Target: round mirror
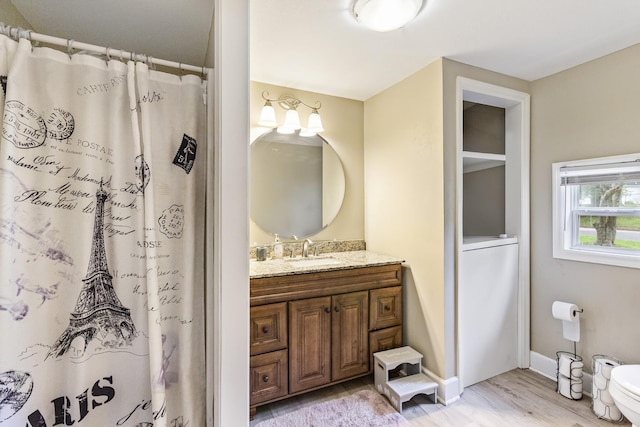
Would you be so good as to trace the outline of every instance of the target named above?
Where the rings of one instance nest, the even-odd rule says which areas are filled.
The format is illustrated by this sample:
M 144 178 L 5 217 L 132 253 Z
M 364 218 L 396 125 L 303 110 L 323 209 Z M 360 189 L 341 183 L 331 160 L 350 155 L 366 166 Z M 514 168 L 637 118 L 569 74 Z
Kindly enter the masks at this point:
M 283 238 L 304 238 L 316 234 L 333 221 L 341 207 L 345 191 L 345 177 L 340 159 L 328 142 L 318 135 L 309 137 L 300 136 L 298 132 L 291 134 L 279 134 L 275 129 L 257 138 L 251 146 L 251 179 L 250 210 L 252 218 L 259 227 L 272 234 L 277 234 Z

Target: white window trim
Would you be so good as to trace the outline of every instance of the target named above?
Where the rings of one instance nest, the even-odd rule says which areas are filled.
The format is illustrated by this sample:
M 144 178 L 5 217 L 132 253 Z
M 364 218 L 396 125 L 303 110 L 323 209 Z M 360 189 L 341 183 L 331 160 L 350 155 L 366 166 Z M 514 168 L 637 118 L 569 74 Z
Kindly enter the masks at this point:
M 640 158 L 640 152 L 626 155 L 552 163 L 552 211 L 553 257 L 561 259 L 634 268 L 640 268 L 640 254 L 631 254 L 624 251 L 615 251 L 607 252 L 578 248 L 572 248 L 570 244 L 565 246 L 565 241 L 570 240 L 573 234 L 571 230 L 565 230 L 565 224 L 568 219 L 569 212 L 565 212 L 565 194 L 566 188 L 561 185 L 560 168 L 570 166 L 590 166 L 633 161 Z

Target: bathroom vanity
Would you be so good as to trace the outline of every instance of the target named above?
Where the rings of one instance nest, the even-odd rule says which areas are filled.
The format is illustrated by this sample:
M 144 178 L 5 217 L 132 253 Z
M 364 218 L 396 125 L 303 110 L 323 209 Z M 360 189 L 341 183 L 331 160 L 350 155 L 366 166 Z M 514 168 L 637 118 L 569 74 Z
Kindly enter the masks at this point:
M 402 279 L 401 260 L 364 251 L 330 253 L 317 257 L 263 261 L 251 260 L 250 303 L 250 416 L 254 414 L 257 406 L 357 377 L 373 373 L 372 353 L 402 346 Z

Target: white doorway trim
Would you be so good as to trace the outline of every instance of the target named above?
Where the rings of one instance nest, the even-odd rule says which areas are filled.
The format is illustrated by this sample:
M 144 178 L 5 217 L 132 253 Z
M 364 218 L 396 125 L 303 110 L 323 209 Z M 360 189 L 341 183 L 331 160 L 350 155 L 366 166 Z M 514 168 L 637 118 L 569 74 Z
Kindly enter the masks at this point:
M 248 0 L 215 0 L 214 25 L 214 92 L 209 92 L 209 113 L 213 118 L 215 151 L 208 156 L 209 165 L 214 164 L 215 174 L 213 182 L 208 182 L 207 197 L 215 203 L 208 205 L 207 234 L 207 310 L 206 314 L 207 352 L 206 394 L 207 400 L 207 427 L 248 427 L 249 387 L 249 222 L 248 196 L 249 132 L 249 4 Z
M 518 368 L 529 368 L 530 358 L 530 218 L 529 208 L 530 192 L 529 186 L 530 152 L 530 94 L 503 87 L 458 76 L 456 84 L 456 239 L 456 290 L 460 282 L 461 272 L 459 264 L 463 245 L 462 222 L 463 218 L 462 205 L 462 195 L 463 165 L 462 161 L 463 141 L 463 100 L 498 107 L 505 108 L 505 119 L 506 179 L 520 183 L 507 190 L 506 198 L 511 201 L 506 204 L 505 226 L 507 234 L 517 235 L 519 244 L 518 269 L 518 287 L 517 310 L 518 314 L 517 337 L 517 352 Z M 465 382 L 461 359 L 464 346 L 460 339 L 460 313 L 456 298 L 456 350 L 457 372 L 459 379 L 459 393 L 463 392 Z

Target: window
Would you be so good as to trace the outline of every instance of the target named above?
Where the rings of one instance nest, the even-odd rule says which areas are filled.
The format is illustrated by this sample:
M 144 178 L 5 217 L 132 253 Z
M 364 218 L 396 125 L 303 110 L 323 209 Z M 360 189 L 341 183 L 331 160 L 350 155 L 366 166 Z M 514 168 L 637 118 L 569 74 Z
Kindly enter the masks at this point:
M 628 155 L 577 161 L 553 163 L 553 257 L 557 258 L 630 267 L 640 268 L 640 153 Z

